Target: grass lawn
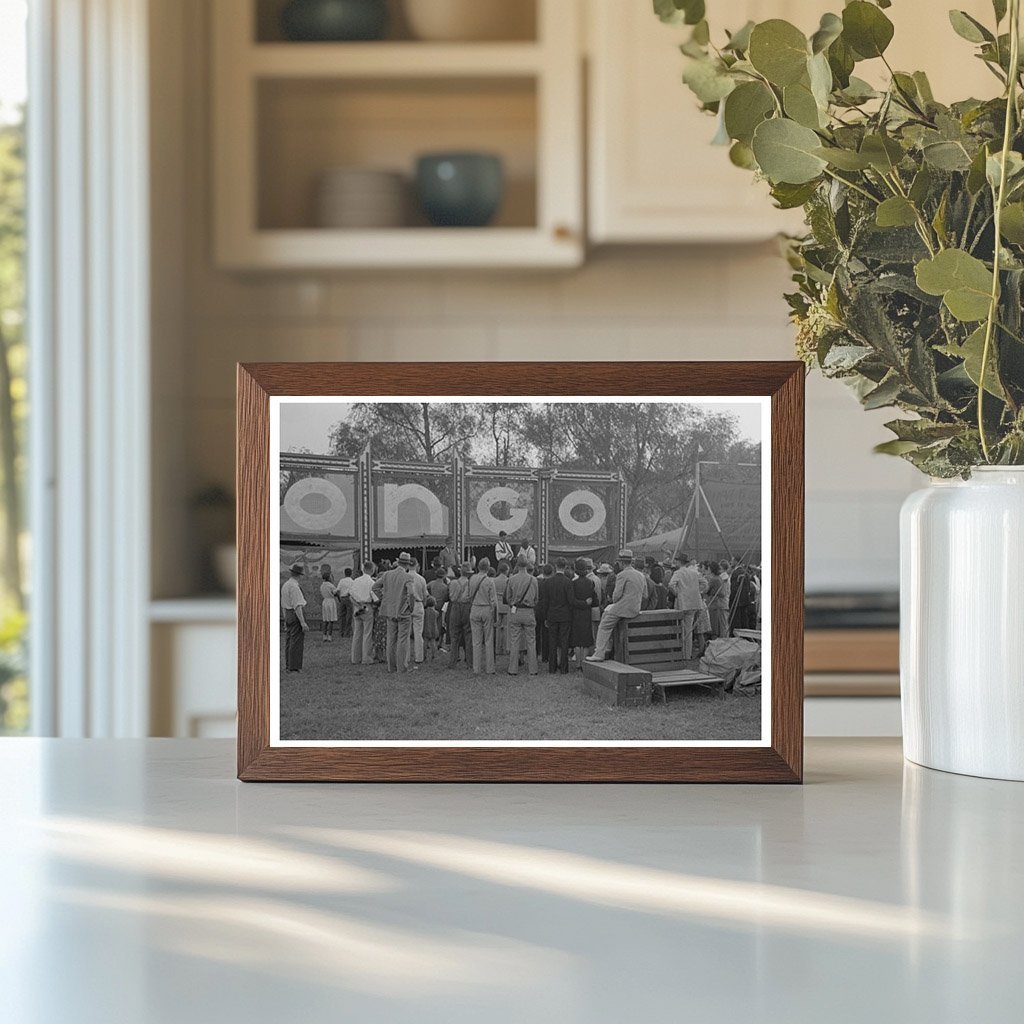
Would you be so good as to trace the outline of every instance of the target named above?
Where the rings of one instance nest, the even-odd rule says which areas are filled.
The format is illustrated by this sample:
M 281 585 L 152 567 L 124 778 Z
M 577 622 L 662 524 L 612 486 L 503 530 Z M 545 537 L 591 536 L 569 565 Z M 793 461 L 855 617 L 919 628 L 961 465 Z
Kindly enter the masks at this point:
M 507 656 L 498 656 L 495 676 L 476 676 L 464 666 L 449 671 L 444 656 L 438 663 L 425 662 L 417 672 L 389 675 L 382 664 L 351 666 L 347 637 L 325 645 L 312 630 L 306 641 L 304 668 L 300 673 L 281 672 L 280 703 L 281 708 L 280 737 L 286 740 L 511 740 L 757 740 L 760 736 L 761 697 L 733 693 L 722 699 L 701 687 L 685 687 L 670 693 L 668 704 L 636 709 L 610 707 L 583 692 L 582 673 L 574 667 L 569 675 L 549 675 L 542 665 L 539 676 L 507 676 Z

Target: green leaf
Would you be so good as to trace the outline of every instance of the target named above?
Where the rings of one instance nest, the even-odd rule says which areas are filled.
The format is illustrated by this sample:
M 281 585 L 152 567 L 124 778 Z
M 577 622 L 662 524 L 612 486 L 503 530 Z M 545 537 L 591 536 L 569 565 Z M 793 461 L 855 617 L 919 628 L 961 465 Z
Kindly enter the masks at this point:
M 970 195 L 975 196 L 986 185 L 986 168 L 988 156 L 988 151 L 986 147 L 982 147 L 971 160 L 966 181 L 966 187 Z
M 940 170 L 951 171 L 961 171 L 968 170 L 971 166 L 971 158 L 961 143 L 953 141 L 941 140 L 926 144 L 922 148 L 922 153 L 925 160 L 934 167 Z
M 751 33 L 747 57 L 754 67 L 771 83 L 783 87 L 796 83 L 805 73 L 809 52 L 807 39 L 795 26 L 781 19 L 770 19 L 755 26 Z
M 725 45 L 724 49 L 740 53 L 746 53 L 749 47 L 751 33 L 756 23 L 753 21 L 748 21 L 743 27 L 730 35 L 729 42 Z
M 843 39 L 862 60 L 879 57 L 885 52 L 894 35 L 894 25 L 879 8 L 865 0 L 853 0 L 843 10 Z
M 683 81 L 704 104 L 717 102 L 728 96 L 736 86 L 736 82 L 723 68 L 717 60 L 705 59 L 691 59 L 687 63 L 683 76 Z
M 731 163 L 738 167 L 748 170 L 758 170 L 757 163 L 752 150 L 749 145 L 741 141 L 735 141 L 730 149 L 729 156 Z
M 692 41 L 701 46 L 707 46 L 710 41 L 710 29 L 706 19 L 701 19 L 694 27 L 691 37 Z
M 705 0 L 653 0 L 654 12 L 662 22 L 670 24 L 680 24 L 697 25 L 705 16 Z
M 993 7 L 997 25 L 1006 17 L 1007 11 L 1007 0 L 993 0 Z
M 749 145 L 756 127 L 775 110 L 775 100 L 769 88 L 761 82 L 747 82 L 739 84 L 725 101 L 725 126 L 731 138 Z
M 811 92 L 817 104 L 823 115 L 822 124 L 826 124 L 831 92 L 833 87 L 833 77 L 827 58 L 823 53 L 810 58 L 807 63 L 807 69 Z
M 865 169 L 871 166 L 870 159 L 858 152 L 845 149 L 829 147 L 820 147 L 813 151 L 818 156 L 825 160 L 831 165 L 845 171 L 856 171 Z
M 786 86 L 783 90 L 783 106 L 786 114 L 790 119 L 807 128 L 816 129 L 824 127 L 824 121 L 822 113 L 807 81 L 803 81 Z
M 918 287 L 927 294 L 941 296 L 950 312 L 959 320 L 966 322 L 978 321 L 988 316 L 991 298 L 992 273 L 982 261 L 960 249 L 946 249 L 930 259 L 923 260 L 917 264 L 915 270 Z
M 909 452 L 917 450 L 920 446 L 918 442 L 905 440 L 892 440 L 875 445 L 873 449 L 874 453 L 901 456 Z
M 941 423 L 922 418 L 917 420 L 905 420 L 899 419 L 886 423 L 885 427 L 896 435 L 899 440 L 913 441 L 919 444 L 927 444 L 957 436 L 963 429 L 960 424 L 952 423 Z
M 919 206 L 925 201 L 931 189 L 934 179 L 933 173 L 927 164 L 923 164 L 915 176 L 908 194 L 908 196 L 912 202 Z
M 1001 234 L 1003 239 L 1017 245 L 1024 246 L 1024 203 L 1014 203 L 1006 206 L 1002 211 L 1001 226 Z
M 939 346 L 938 351 L 953 358 L 963 360 L 963 369 L 975 386 L 980 386 L 982 364 L 984 352 L 985 325 L 981 325 L 959 346 Z M 990 345 L 989 358 L 985 373 L 985 391 L 998 398 L 1005 400 L 1005 392 L 999 380 L 996 364 L 995 340 Z
M 963 11 L 955 10 L 949 10 L 949 19 L 954 31 L 963 38 L 975 44 L 980 44 L 987 41 L 992 42 L 996 36 L 975 19 Z
M 816 55 L 828 49 L 835 40 L 839 38 L 843 30 L 843 23 L 841 18 L 831 12 L 821 15 L 819 30 L 811 36 L 811 43 L 812 53 Z
M 890 173 L 894 171 L 903 158 L 904 154 L 902 147 L 894 139 L 878 134 L 871 134 L 864 137 L 859 152 L 867 159 L 872 167 L 884 173 Z
M 892 377 L 888 378 L 861 398 L 861 403 L 867 411 L 894 405 L 899 397 L 902 387 L 899 377 L 895 373 Z
M 855 56 L 841 35 L 827 50 L 828 60 L 837 88 L 844 89 L 850 85 L 852 72 L 855 66 Z
M 819 178 L 826 165 L 825 161 L 814 152 L 819 148 L 820 140 L 815 132 L 787 119 L 779 118 L 762 122 L 753 133 L 752 148 L 761 171 L 773 183 L 803 184 Z
M 885 200 L 876 208 L 875 219 L 876 225 L 881 228 L 911 226 L 917 222 L 917 215 L 914 207 L 910 200 L 897 196 Z
M 791 209 L 802 207 L 816 192 L 818 185 L 817 181 L 797 185 L 786 183 L 779 183 L 772 186 L 771 194 L 779 209 Z

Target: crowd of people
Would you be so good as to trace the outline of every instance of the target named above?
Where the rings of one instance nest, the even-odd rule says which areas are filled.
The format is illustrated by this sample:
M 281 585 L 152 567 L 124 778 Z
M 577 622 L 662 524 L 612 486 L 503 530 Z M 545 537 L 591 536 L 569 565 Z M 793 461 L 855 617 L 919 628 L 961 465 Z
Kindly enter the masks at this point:
M 733 630 L 760 628 L 761 570 L 740 560 L 699 562 L 680 552 L 665 561 L 634 558 L 632 551 L 623 549 L 615 563 L 596 563 L 588 557 L 562 558 L 538 566 L 536 550 L 527 538 L 515 551 L 503 533 L 495 547 L 495 557 L 458 559 L 451 538 L 424 573 L 413 555 L 403 551 L 395 561 L 366 562 L 335 581 L 330 565 L 320 566 L 321 642 L 331 644 L 337 636 L 348 639 L 351 664 L 384 664 L 390 672 L 416 671 L 424 662 L 437 662 L 451 669 L 470 666 L 476 675 L 496 673 L 496 656 L 508 656 L 507 673 L 513 675 L 524 669 L 534 676 L 545 662 L 550 673 L 566 673 L 588 661 L 608 658 L 616 624 L 649 609 L 675 609 L 683 613 L 684 657 L 698 657 L 709 640 L 730 635 Z M 305 614 L 304 565 L 295 563 L 281 589 L 281 604 L 285 631 L 284 658 L 287 671 L 301 671 L 308 624 Z

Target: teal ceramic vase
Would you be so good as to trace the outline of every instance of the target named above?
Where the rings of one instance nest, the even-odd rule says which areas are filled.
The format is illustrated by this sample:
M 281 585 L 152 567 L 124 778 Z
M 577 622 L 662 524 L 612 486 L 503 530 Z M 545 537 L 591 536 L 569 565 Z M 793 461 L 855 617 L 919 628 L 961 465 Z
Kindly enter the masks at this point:
M 381 39 L 387 29 L 387 0 L 290 0 L 281 12 L 282 29 L 286 38 L 293 41 L 315 41 L 322 42 L 345 41 L 367 41 Z

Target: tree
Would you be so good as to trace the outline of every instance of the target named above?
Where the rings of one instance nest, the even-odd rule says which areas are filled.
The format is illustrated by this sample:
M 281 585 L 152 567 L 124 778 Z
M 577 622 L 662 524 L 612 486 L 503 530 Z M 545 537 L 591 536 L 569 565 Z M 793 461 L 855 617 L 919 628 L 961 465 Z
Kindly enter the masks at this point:
M 528 464 L 531 449 L 524 435 L 524 429 L 531 407 L 526 403 L 482 403 L 477 408 L 480 426 L 478 442 L 473 452 L 479 463 L 503 467 L 522 466 Z
M 330 435 L 330 453 L 351 458 L 372 438 L 375 457 L 390 461 L 421 462 L 445 462 L 457 454 L 466 455 L 479 430 L 480 421 L 477 409 L 469 404 L 443 403 L 367 403 L 355 404 L 350 422 L 336 424 Z
M 632 536 L 641 536 L 681 526 L 692 489 L 697 458 L 726 461 L 737 438 L 734 418 L 692 404 L 653 403 L 558 403 L 531 407 L 525 429 L 526 438 L 536 451 L 542 465 L 622 472 L 627 484 L 626 522 Z

